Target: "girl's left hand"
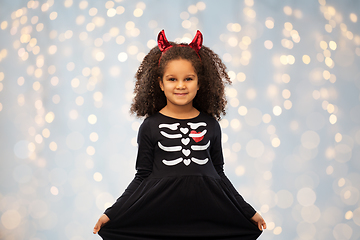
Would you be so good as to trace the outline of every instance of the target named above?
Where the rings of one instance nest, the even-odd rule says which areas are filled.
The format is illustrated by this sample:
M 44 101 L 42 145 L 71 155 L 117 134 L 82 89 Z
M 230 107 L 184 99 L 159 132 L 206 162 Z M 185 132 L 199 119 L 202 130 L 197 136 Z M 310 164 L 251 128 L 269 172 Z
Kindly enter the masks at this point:
M 254 216 L 251 219 L 258 227 L 261 231 L 264 229 L 266 229 L 266 223 L 262 216 L 258 213 L 256 212 Z
M 98 233 L 98 232 L 102 226 L 103 226 L 108 222 L 111 220 L 109 218 L 106 214 L 102 214 L 102 215 L 97 222 L 93 230 L 94 235 L 95 234 Z

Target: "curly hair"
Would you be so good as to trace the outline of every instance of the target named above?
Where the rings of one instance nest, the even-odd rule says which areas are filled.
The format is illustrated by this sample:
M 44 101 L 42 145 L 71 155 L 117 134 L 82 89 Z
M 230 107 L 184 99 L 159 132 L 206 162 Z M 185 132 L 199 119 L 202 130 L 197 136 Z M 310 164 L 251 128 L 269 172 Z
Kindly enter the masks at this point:
M 198 77 L 200 87 L 193 101 L 193 106 L 201 112 L 204 112 L 220 121 L 222 115 L 226 114 L 225 108 L 227 103 L 225 95 L 225 84 L 232 84 L 226 71 L 226 67 L 218 55 L 206 46 L 202 46 L 197 55 L 194 49 L 188 47 L 188 44 L 170 42 L 173 47 L 166 50 L 163 54 L 157 46 L 151 49 L 149 53 L 145 56 L 137 71 L 135 76 L 136 80 L 134 92 L 135 95 L 130 110 L 131 113 L 139 117 L 148 117 L 159 111 L 166 106 L 167 102 L 165 95 L 160 88 L 158 80 L 162 81 L 163 75 L 168 62 L 179 59 L 187 60 L 191 62 Z

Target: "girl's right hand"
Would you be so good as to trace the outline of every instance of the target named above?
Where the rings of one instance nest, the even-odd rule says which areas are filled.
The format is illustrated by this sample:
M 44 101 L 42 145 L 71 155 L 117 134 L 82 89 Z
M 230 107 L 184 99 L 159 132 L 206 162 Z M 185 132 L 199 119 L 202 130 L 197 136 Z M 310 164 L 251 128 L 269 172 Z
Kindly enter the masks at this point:
M 258 213 L 256 212 L 254 216 L 250 219 L 258 226 L 259 230 L 263 231 L 263 229 L 266 229 L 266 223 L 262 216 Z
M 103 214 L 99 219 L 96 224 L 93 230 L 94 235 L 95 234 L 99 231 L 101 227 L 109 221 L 110 221 L 109 217 L 105 214 Z

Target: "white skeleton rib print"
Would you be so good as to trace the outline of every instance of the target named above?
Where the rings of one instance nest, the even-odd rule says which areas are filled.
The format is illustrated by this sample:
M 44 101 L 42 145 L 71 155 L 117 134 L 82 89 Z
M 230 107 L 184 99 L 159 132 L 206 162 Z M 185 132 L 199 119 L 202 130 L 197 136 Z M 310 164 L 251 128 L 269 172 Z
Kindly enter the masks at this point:
M 196 145 L 187 146 L 190 142 L 192 138 L 196 143 L 201 141 L 204 137 L 207 132 L 206 128 L 200 132 L 194 131 L 198 128 L 202 126 L 208 126 L 205 122 L 192 123 L 190 122 L 186 124 L 189 125 L 190 129 L 185 127 L 179 127 L 180 123 L 168 124 L 160 124 L 158 129 L 165 128 L 174 131 L 178 131 L 175 133 L 168 133 L 164 131 L 160 131 L 160 134 L 166 138 L 171 139 L 181 139 L 180 141 L 181 145 L 171 146 L 165 146 L 158 142 L 159 148 L 167 152 L 178 152 L 184 156 L 171 160 L 163 159 L 162 161 L 165 165 L 169 166 L 173 166 L 178 164 L 182 162 L 188 167 L 192 161 L 193 162 L 200 165 L 204 165 L 208 162 L 208 158 L 203 159 L 199 159 L 190 156 L 191 151 L 203 151 L 207 149 L 210 145 L 210 140 L 204 145 Z M 179 134 L 178 129 L 180 132 Z M 189 130 L 192 129 L 192 131 Z

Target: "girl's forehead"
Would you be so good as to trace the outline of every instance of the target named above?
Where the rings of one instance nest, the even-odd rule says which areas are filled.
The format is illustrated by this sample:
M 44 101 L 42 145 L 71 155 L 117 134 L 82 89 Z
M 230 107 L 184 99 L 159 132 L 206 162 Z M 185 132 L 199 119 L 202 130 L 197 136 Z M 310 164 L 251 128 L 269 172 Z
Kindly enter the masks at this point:
M 191 61 L 186 59 L 180 58 L 176 59 L 173 59 L 168 61 L 167 64 L 167 65 L 171 64 L 175 65 L 173 64 L 190 64 L 192 65 Z
M 167 62 L 165 67 L 164 72 L 171 71 L 179 71 L 183 70 L 190 71 L 188 70 L 194 71 L 196 71 L 195 70 L 194 66 L 193 66 L 191 61 L 184 59 L 175 59 L 173 60 L 169 60 L 171 61 Z
M 193 63 L 190 60 L 182 58 L 178 58 L 176 59 L 172 59 L 166 62 L 165 64 L 165 68 L 166 68 L 170 65 L 174 66 L 177 65 L 187 65 L 193 67 Z

